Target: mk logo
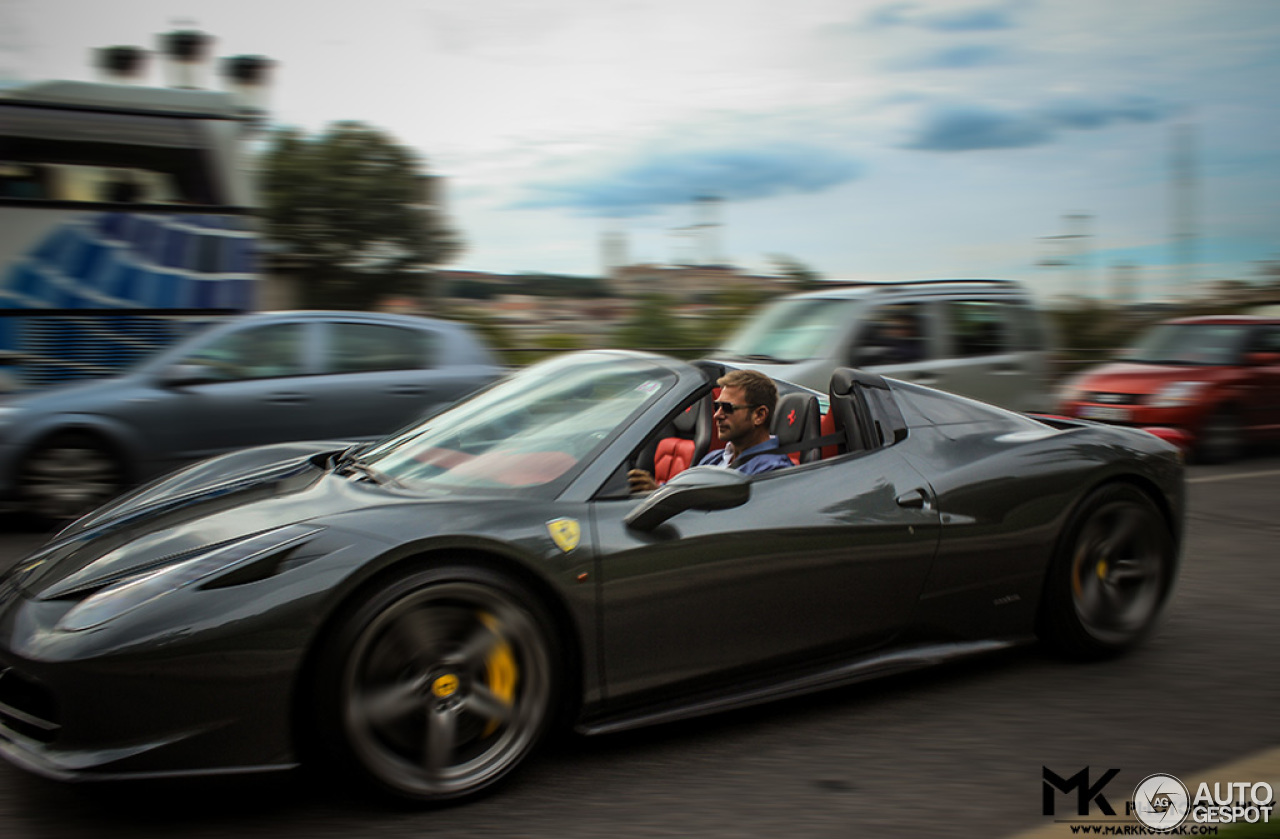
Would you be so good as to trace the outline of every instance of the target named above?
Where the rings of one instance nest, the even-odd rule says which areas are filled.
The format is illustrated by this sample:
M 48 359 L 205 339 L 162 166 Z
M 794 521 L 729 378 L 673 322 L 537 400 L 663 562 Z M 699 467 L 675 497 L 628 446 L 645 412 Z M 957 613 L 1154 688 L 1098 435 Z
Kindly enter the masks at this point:
M 1065 779 L 1046 767 L 1042 767 L 1043 787 L 1043 815 L 1055 815 L 1055 801 L 1054 788 L 1065 794 L 1073 790 L 1077 791 L 1077 816 L 1089 816 L 1090 802 L 1096 802 L 1100 810 L 1107 815 L 1115 815 L 1115 811 L 1102 793 L 1103 788 L 1119 773 L 1120 769 L 1110 769 L 1092 786 L 1089 782 L 1089 766 L 1069 778 Z

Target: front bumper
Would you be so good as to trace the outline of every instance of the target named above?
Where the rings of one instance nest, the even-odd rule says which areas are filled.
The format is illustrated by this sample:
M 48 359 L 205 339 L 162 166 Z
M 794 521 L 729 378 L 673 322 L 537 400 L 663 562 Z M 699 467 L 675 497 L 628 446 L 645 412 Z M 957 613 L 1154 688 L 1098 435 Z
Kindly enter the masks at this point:
M 1078 402 L 1064 406 L 1061 413 L 1065 416 L 1133 427 L 1169 427 L 1181 429 L 1194 436 L 1202 423 L 1205 412 L 1202 406 L 1155 407 L 1137 404 L 1115 405 L 1085 402 Z

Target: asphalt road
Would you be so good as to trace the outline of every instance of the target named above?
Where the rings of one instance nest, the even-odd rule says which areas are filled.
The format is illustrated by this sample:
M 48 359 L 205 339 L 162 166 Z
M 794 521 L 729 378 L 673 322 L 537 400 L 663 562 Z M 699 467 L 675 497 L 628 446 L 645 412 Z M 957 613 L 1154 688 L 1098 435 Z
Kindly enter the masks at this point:
M 1280 458 L 1268 456 L 1221 467 L 1194 467 L 1189 471 L 1191 514 L 1181 579 L 1165 624 L 1147 646 L 1120 660 L 1086 666 L 1061 662 L 1032 647 L 944 668 L 745 711 L 616 736 L 560 741 L 495 794 L 477 803 L 422 811 L 368 799 L 302 773 L 212 781 L 61 786 L 0 765 L 0 837 L 345 837 L 796 837 L 998 837 L 1055 825 L 1042 811 L 1043 766 L 1065 778 L 1089 766 L 1092 782 L 1112 768 L 1121 770 L 1103 791 L 1112 804 L 1122 803 L 1141 779 L 1158 772 L 1185 777 L 1280 745 L 1280 670 L 1280 567 L 1275 546 L 1280 540 Z M 0 532 L 0 567 L 5 567 L 41 540 L 37 533 Z M 1057 796 L 1058 817 L 1065 813 L 1073 816 L 1074 796 Z

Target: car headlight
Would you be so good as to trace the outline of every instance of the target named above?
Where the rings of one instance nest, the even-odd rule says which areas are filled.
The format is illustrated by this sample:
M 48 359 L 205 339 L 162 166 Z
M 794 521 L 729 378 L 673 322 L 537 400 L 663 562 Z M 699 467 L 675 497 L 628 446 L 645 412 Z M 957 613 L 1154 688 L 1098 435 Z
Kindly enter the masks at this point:
M 323 528 L 304 525 L 288 525 L 223 544 L 191 554 L 182 555 L 174 562 L 159 568 L 152 568 L 109 585 L 85 598 L 62 616 L 55 628 L 62 631 L 75 632 L 95 628 L 171 592 L 197 584 L 214 576 L 248 566 L 265 557 L 276 555 L 319 532 Z
M 1064 406 L 1081 400 L 1084 395 L 1085 391 L 1080 382 L 1072 380 L 1065 383 L 1060 386 L 1057 391 L 1057 405 Z
M 1151 407 L 1160 408 L 1172 408 L 1194 403 L 1208 383 L 1200 381 L 1180 381 L 1167 384 L 1162 389 L 1151 396 L 1148 403 Z

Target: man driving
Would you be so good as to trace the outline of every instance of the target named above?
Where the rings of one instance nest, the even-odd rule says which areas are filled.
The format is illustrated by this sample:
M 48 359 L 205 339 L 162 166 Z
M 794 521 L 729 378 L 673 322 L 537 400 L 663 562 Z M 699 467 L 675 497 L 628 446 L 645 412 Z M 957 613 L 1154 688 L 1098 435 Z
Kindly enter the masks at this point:
M 745 474 L 757 474 L 793 465 L 788 455 L 777 452 L 778 441 L 769 431 L 771 418 L 776 407 L 778 396 L 776 385 L 768 376 L 753 370 L 734 370 L 719 379 L 717 383 L 721 388 L 719 400 L 714 403 L 714 418 L 719 436 L 725 447 L 707 454 L 697 465 L 733 468 Z M 653 491 L 658 485 L 651 472 L 635 468 L 627 474 L 632 494 Z

